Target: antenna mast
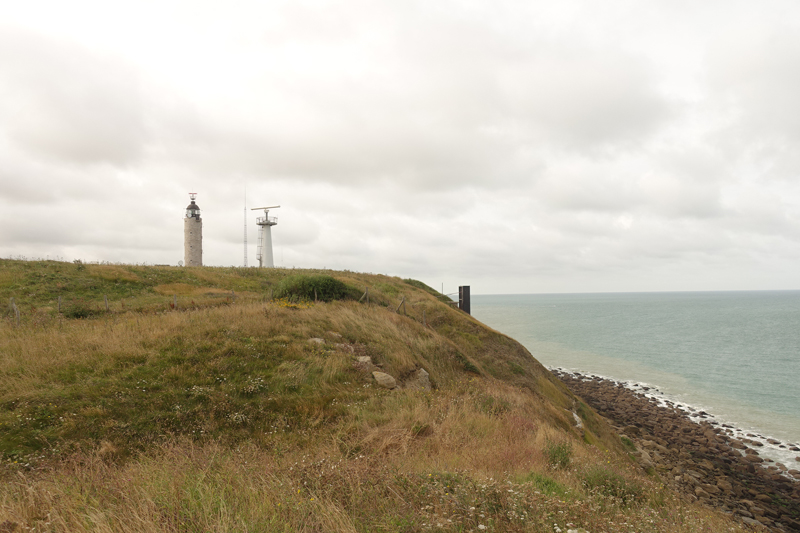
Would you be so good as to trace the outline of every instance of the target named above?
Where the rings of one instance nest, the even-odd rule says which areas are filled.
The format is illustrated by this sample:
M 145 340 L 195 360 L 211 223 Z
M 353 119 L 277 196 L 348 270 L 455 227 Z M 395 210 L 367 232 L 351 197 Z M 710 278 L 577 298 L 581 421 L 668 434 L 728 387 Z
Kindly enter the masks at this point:
M 248 267 L 247 250 L 247 224 L 246 191 L 246 184 L 244 190 L 244 207 L 243 211 L 244 215 L 244 236 L 243 240 L 244 246 L 244 267 L 246 268 Z

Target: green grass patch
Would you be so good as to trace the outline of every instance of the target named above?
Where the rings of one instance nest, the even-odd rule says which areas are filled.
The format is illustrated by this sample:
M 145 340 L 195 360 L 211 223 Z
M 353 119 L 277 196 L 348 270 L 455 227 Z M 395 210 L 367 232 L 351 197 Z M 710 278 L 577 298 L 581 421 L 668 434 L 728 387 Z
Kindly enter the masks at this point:
M 636 447 L 632 440 L 628 437 L 624 435 L 623 435 L 619 437 L 621 441 L 625 450 L 631 453 L 636 451 Z
M 520 480 L 524 483 L 530 483 L 538 490 L 547 496 L 551 496 L 563 499 L 566 498 L 569 493 L 569 488 L 548 476 L 536 472 L 532 472 Z

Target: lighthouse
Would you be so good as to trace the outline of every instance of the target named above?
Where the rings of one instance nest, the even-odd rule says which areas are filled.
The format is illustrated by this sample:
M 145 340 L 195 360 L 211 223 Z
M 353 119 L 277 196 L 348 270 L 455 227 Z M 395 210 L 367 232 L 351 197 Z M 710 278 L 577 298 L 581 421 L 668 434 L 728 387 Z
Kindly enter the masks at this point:
M 196 193 L 189 193 L 191 202 L 186 209 L 186 214 L 184 220 L 184 264 L 187 266 L 202 266 L 202 220 L 200 214 L 200 209 L 195 202 Z

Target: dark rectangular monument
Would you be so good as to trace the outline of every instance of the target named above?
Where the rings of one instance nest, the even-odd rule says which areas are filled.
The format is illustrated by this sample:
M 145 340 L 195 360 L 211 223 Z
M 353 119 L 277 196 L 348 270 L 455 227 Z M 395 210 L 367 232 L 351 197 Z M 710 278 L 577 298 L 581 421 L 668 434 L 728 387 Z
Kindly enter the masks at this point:
M 468 314 L 471 314 L 470 303 L 470 286 L 459 286 L 459 308 Z

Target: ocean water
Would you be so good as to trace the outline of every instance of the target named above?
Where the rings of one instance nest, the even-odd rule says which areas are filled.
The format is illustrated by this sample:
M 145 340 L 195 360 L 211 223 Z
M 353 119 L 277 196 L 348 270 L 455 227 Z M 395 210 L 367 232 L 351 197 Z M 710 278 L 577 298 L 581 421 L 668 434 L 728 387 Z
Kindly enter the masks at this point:
M 629 293 L 521 295 L 472 295 L 472 315 L 487 325 L 520 341 L 544 366 L 594 374 L 633 385 L 655 387 L 655 395 L 710 414 L 717 422 L 734 425 L 738 435 L 755 434 L 766 444 L 761 453 L 796 469 L 800 453 L 766 443 L 769 437 L 790 444 L 800 444 L 800 291 L 754 291 L 744 292 Z

